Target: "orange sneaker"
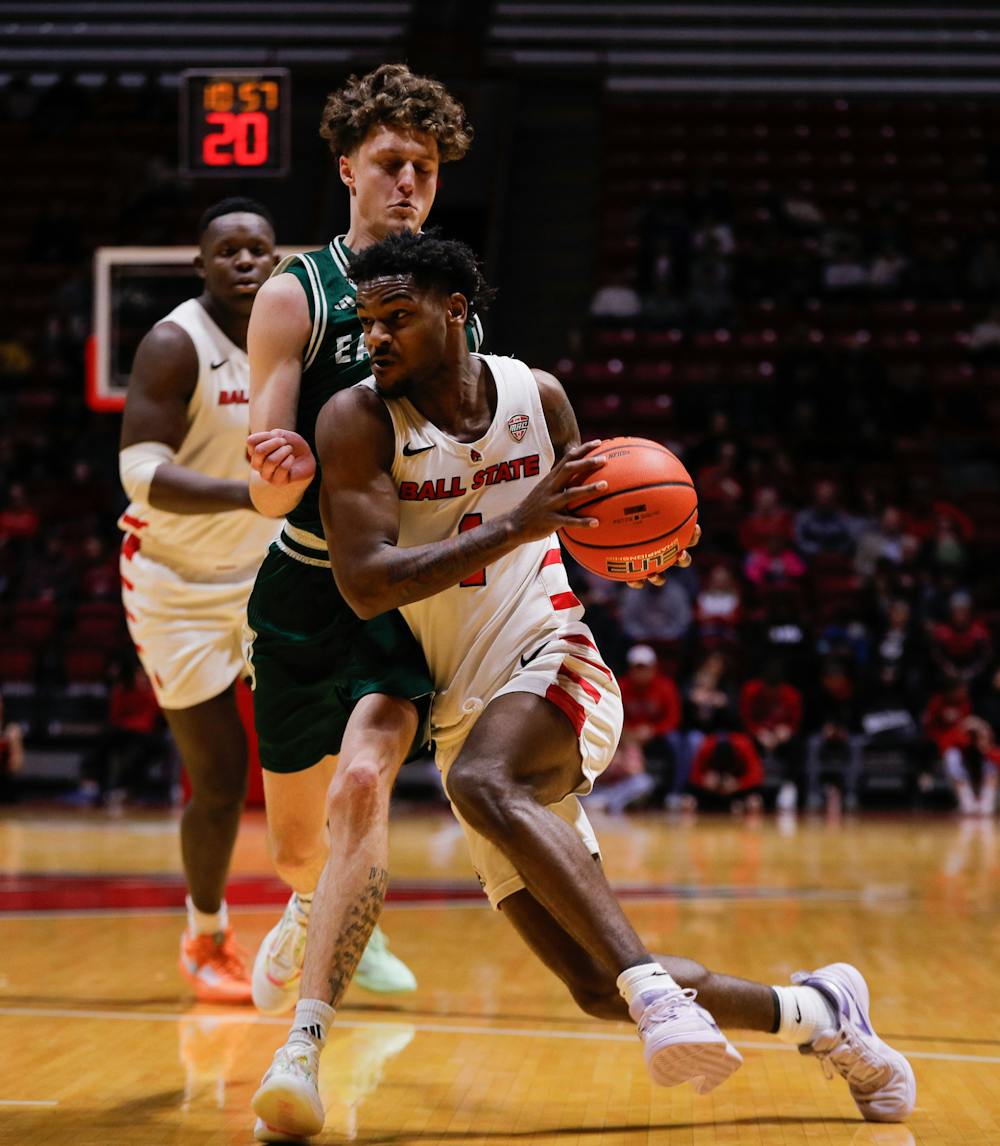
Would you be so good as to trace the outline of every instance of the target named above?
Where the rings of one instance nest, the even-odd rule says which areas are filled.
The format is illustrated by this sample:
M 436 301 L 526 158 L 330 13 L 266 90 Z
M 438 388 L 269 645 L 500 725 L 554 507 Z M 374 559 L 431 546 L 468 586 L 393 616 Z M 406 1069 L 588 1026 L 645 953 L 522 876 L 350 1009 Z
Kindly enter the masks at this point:
M 235 1004 L 251 1004 L 251 982 L 244 960 L 244 953 L 236 943 L 231 928 L 214 934 L 192 935 L 185 929 L 181 938 L 179 967 L 182 974 L 193 986 L 198 1001 Z

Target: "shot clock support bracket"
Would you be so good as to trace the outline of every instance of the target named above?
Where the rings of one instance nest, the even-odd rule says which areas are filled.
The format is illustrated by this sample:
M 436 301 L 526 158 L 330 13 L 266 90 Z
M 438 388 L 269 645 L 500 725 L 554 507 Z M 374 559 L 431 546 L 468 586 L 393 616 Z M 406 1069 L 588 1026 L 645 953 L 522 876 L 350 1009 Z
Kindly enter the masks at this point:
M 182 72 L 180 88 L 180 172 L 189 176 L 285 176 L 289 167 L 291 124 L 291 80 L 287 68 L 249 70 L 229 69 L 192 69 Z

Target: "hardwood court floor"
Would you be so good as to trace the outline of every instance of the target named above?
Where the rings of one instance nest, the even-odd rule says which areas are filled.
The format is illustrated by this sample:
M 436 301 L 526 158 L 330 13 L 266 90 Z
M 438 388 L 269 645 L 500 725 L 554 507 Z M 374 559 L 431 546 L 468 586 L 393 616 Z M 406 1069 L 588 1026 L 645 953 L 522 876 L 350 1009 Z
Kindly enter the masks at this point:
M 468 875 L 461 839 L 445 814 L 397 814 L 392 833 L 394 892 L 383 922 L 395 948 L 421 980 L 417 994 L 392 1000 L 351 989 L 332 1035 L 320 1078 L 328 1112 L 323 1144 L 508 1144 L 730 1146 L 976 1146 L 1000 1143 L 1000 844 L 994 824 L 941 819 L 862 819 L 837 825 L 803 819 L 785 828 L 770 819 L 755 827 L 719 820 L 673 823 L 663 817 L 598 822 L 610 873 L 650 948 L 688 953 L 719 969 L 780 983 L 794 970 L 837 959 L 857 962 L 871 983 L 878 1031 L 911 1056 L 919 1085 L 919 1107 L 906 1127 L 863 1124 L 840 1078 L 827 1082 L 815 1060 L 784 1049 L 765 1034 L 734 1033 L 746 1064 L 727 1084 L 703 1099 L 684 1088 L 657 1091 L 648 1083 L 633 1030 L 580 1016 L 556 981 L 533 962 L 501 917 L 484 908 Z M 21 810 L 0 819 L 0 955 L 0 1144 L 92 1146 L 251 1143 L 249 1098 L 286 1028 L 286 1020 L 191 1003 L 175 970 L 180 913 L 141 905 L 179 901 L 176 823 L 169 815 L 110 819 L 98 814 L 44 815 Z M 235 859 L 234 897 L 279 902 L 282 892 L 269 876 L 261 817 L 247 816 Z M 278 913 L 273 906 L 234 911 L 239 937 L 252 951 Z M 25 911 L 26 903 L 139 904 L 131 910 Z

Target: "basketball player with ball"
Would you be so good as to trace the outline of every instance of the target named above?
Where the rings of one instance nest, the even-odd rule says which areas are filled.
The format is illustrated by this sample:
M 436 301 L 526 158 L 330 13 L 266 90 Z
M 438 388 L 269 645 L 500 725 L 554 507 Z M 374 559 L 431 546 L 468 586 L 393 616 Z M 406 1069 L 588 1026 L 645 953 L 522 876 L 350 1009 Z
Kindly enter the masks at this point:
M 770 1032 L 825 1060 L 844 1077 L 863 1116 L 874 1121 L 900 1121 L 914 1108 L 915 1086 L 909 1063 L 872 1033 L 867 983 L 855 968 L 843 962 L 793 976 L 794 985 L 773 987 L 717 974 L 684 957 L 651 955 L 630 924 L 603 873 L 598 843 L 579 801 L 612 759 L 622 726 L 621 696 L 566 579 L 557 532 L 569 530 L 574 548 L 594 555 L 593 566 L 622 579 L 668 568 L 694 533 L 693 489 L 683 468 L 651 443 L 581 445 L 574 413 L 558 380 L 515 359 L 469 353 L 464 326 L 488 292 L 469 248 L 431 235 L 403 233 L 364 249 L 349 262 L 374 377 L 329 399 L 318 417 L 316 441 L 322 473 L 321 507 L 333 570 L 344 598 L 363 619 L 398 608 L 424 650 L 437 692 L 431 713 L 436 760 L 486 894 L 589 1015 L 636 1022 L 650 1076 L 659 1085 L 690 1083 L 700 1095 L 713 1090 L 743 1062 L 718 1025 Z M 309 1030 L 294 1030 L 254 1098 L 254 1110 L 272 1128 L 302 1137 L 320 1132 L 324 1115 L 316 1084 L 319 1057 L 333 1013 L 328 1006 Z M 638 520 L 646 523 L 623 549 L 615 532 Z M 671 517 L 686 486 L 683 521 Z M 661 522 L 670 534 L 647 546 Z

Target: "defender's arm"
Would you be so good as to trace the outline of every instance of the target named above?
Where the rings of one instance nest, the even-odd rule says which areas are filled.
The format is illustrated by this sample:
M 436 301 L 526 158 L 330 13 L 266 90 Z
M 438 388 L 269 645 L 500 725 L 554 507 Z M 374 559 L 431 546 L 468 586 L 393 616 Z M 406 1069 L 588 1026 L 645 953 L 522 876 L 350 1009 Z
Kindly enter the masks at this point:
M 248 354 L 250 362 L 250 434 L 248 448 L 252 468 L 248 493 L 258 511 L 268 517 L 284 517 L 298 504 L 315 473 L 315 461 L 307 444 L 294 430 L 301 380 L 303 353 L 311 333 L 311 322 L 304 292 L 293 275 L 283 274 L 266 282 L 258 292 L 251 315 L 248 332 Z

